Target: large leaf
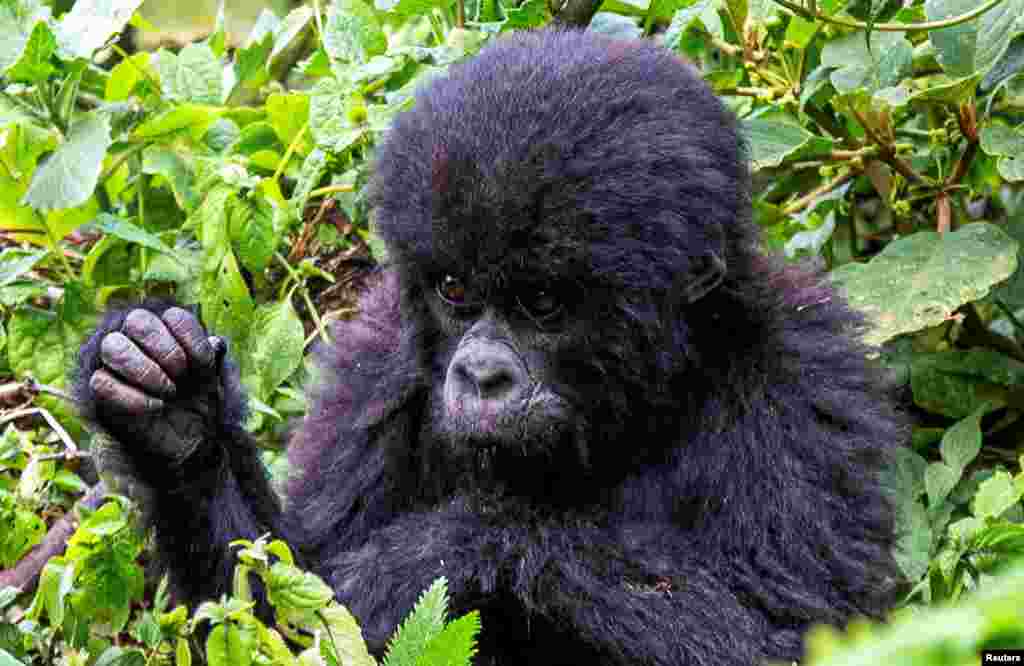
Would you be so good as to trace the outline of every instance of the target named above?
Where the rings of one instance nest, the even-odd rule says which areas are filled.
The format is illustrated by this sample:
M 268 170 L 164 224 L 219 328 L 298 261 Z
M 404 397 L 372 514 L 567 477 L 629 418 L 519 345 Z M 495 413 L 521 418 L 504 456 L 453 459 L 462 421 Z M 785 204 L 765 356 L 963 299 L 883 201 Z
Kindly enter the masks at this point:
M 865 313 L 874 325 L 864 338 L 871 344 L 880 344 L 900 334 L 915 331 L 942 323 L 961 305 L 982 297 L 1013 273 L 1017 265 L 1017 243 L 997 227 L 986 223 L 972 223 L 952 233 L 920 232 L 893 242 L 867 264 L 849 263 L 832 272 L 832 276 L 845 290 L 851 305 Z
M 57 387 L 63 387 L 80 345 L 89 331 L 96 325 L 96 315 L 87 292 L 77 283 L 65 284 L 64 295 L 55 313 L 30 307 L 20 307 L 12 314 L 8 328 L 8 358 L 10 366 L 19 380 L 23 380 L 30 376 L 42 383 Z M 73 414 L 73 407 L 66 402 L 40 395 L 39 399 L 42 405 L 55 412 L 65 425 L 78 424 Z
M 110 125 L 105 115 L 95 112 L 80 117 L 71 128 L 67 138 L 49 157 L 34 174 L 32 182 L 22 202 L 39 210 L 71 208 L 86 202 L 92 194 L 98 181 L 105 155 L 112 142 Z
M 322 39 L 325 50 L 332 61 L 339 61 L 360 63 L 368 61 L 372 56 L 385 54 L 387 47 L 387 39 L 380 23 L 370 6 L 360 0 L 334 0 L 328 11 L 328 18 Z
M 249 390 L 262 400 L 266 400 L 278 386 L 293 373 L 302 361 L 305 334 L 303 326 L 289 300 L 263 305 L 256 310 L 248 343 L 242 359 L 243 371 L 243 380 Z
M 220 61 L 208 44 L 194 43 L 185 46 L 178 55 L 161 48 L 152 61 L 152 66 L 158 72 L 164 96 L 171 101 L 214 105 L 222 102 L 222 70 Z
M 978 18 L 958 25 L 930 32 L 929 37 L 937 52 L 937 59 L 948 74 L 955 77 L 969 77 L 986 70 L 997 62 L 1007 49 L 1011 39 L 1023 31 L 1017 20 L 1024 11 L 1024 0 L 1005 0 Z M 980 3 L 976 0 L 925 0 L 925 10 L 928 20 L 937 21 L 963 14 L 977 8 Z
M 752 119 L 743 121 L 742 128 L 750 146 L 752 160 L 754 169 L 760 169 L 779 166 L 785 158 L 799 150 L 814 138 L 812 134 L 798 125 L 787 122 L 763 119 Z
M 76 0 L 69 12 L 62 17 L 58 33 L 58 41 L 66 58 L 91 58 L 95 51 L 105 45 L 116 34 L 123 30 L 143 0 Z

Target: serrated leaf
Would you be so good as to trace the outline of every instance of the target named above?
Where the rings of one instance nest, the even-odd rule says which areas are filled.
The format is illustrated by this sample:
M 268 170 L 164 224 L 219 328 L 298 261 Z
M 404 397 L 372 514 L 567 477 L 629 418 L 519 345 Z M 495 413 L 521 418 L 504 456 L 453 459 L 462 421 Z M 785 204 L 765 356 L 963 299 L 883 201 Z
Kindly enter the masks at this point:
M 403 622 L 390 641 L 383 662 L 383 666 L 415 666 L 417 660 L 431 640 L 440 634 L 444 627 L 448 602 L 446 578 L 438 579 L 421 595 L 412 612 Z
M 81 205 L 89 199 L 96 187 L 106 153 L 112 142 L 109 122 L 103 114 L 93 112 L 80 117 L 72 127 L 66 139 L 41 165 L 34 174 L 32 182 L 22 202 L 38 210 L 64 209 Z
M 832 272 L 832 277 L 845 291 L 851 305 L 865 314 L 873 325 L 863 338 L 870 344 L 879 344 L 900 334 L 919 330 L 942 323 L 960 306 L 983 297 L 996 285 L 1012 275 L 1017 266 L 1017 243 L 996 226 L 985 223 L 971 223 L 951 233 L 919 232 L 892 242 L 867 264 L 847 264 Z
M 981 483 L 972 503 L 972 513 L 979 518 L 998 518 L 1009 509 L 1020 502 L 1022 494 L 1021 489 L 1015 484 L 1011 475 L 1003 470 L 996 470 L 992 477 Z
M 222 71 L 220 60 L 207 43 L 192 43 L 184 47 L 177 55 L 164 49 L 157 52 L 152 60 L 153 69 L 158 73 L 164 97 L 172 101 L 214 105 L 222 101 Z
M 387 39 L 380 22 L 371 8 L 361 0 L 333 0 L 328 10 L 328 15 L 322 38 L 323 45 L 329 57 L 334 61 L 361 63 L 365 62 L 375 55 L 383 55 L 387 50 Z
M 32 84 L 44 81 L 55 71 L 55 67 L 51 64 L 50 59 L 56 51 L 57 45 L 56 38 L 46 22 L 37 22 L 24 46 L 21 56 L 6 72 L 7 77 L 13 81 Z
M 473 656 L 477 653 L 476 639 L 481 627 L 479 612 L 473 611 L 449 623 L 438 636 L 431 640 L 424 651 L 416 662 L 417 666 L 470 666 Z
M 57 38 L 65 59 L 83 58 L 91 59 L 96 50 L 106 45 L 114 35 L 122 31 L 133 15 L 142 4 L 142 0 L 76 0 L 69 12 L 61 18 Z
M 298 368 L 302 360 L 305 334 L 303 326 L 289 300 L 263 305 L 257 308 L 253 321 L 250 338 L 242 360 L 244 382 L 248 388 L 261 398 L 266 399 Z
M 211 331 L 228 339 L 229 343 L 237 346 L 247 339 L 247 335 L 251 327 L 254 307 L 254 303 L 233 252 L 229 251 L 223 253 L 216 270 L 204 271 L 201 281 L 201 304 L 203 320 Z
M 20 61 L 26 52 L 26 48 L 38 24 L 45 24 L 50 20 L 51 12 L 50 8 L 35 0 L 26 0 L 20 1 L 8 0 L 0 4 L 0 33 L 3 37 L 0 41 L 0 74 L 6 74 L 8 69 Z
M 242 626 L 233 622 L 219 624 L 214 627 L 206 641 L 206 656 L 211 666 L 248 666 L 252 663 L 252 659 L 257 639 L 254 626 Z
M 357 142 L 367 130 L 365 123 L 353 122 L 350 118 L 350 103 L 343 95 L 342 88 L 333 77 L 326 77 L 315 84 L 310 96 L 310 130 L 315 142 L 319 147 L 335 152 L 341 152 Z
M 230 230 L 230 237 L 235 246 L 239 258 L 244 266 L 254 274 L 262 272 L 270 262 L 277 244 L 277 238 L 274 232 L 273 210 L 267 201 L 244 199 L 235 199 L 232 203 L 229 220 Z

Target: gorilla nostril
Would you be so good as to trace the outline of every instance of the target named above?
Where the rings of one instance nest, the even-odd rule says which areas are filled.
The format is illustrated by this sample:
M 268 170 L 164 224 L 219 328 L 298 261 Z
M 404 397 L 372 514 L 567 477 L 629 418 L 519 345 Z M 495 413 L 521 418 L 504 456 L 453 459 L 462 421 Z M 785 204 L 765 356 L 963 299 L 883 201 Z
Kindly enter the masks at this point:
M 480 399 L 499 399 L 512 393 L 519 384 L 513 370 L 503 365 L 482 367 L 475 374 L 475 382 Z

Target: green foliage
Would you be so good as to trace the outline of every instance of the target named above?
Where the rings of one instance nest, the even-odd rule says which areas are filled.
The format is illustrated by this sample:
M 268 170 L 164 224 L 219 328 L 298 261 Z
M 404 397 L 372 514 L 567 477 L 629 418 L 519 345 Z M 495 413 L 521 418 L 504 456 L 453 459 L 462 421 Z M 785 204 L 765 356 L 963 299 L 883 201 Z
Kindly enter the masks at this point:
M 287 417 L 302 416 L 311 342 L 330 337 L 329 321 L 347 314 L 351 300 L 337 297 L 360 263 L 383 252 L 370 228 L 363 190 L 374 148 L 396 114 L 412 105 L 415 87 L 475 52 L 498 32 L 544 25 L 556 4 L 537 0 L 334 0 L 295 8 L 282 18 L 265 9 L 242 39 L 230 40 L 222 8 L 208 38 L 171 50 L 126 54 L 113 45 L 125 26 L 154 30 L 139 14 L 140 0 L 79 0 L 61 16 L 37 0 L 0 0 L 0 366 L 4 411 L 0 416 L 0 569 L 18 565 L 61 516 L 83 514 L 66 553 L 47 562 L 34 589 L 0 591 L 0 664 L 192 664 L 193 650 L 215 664 L 373 664 L 356 622 L 320 579 L 297 568 L 286 545 L 276 541 L 244 542 L 231 596 L 204 605 L 190 618 L 185 607 L 169 608 L 164 585 L 146 587 L 139 561 L 144 549 L 123 500 L 108 502 L 92 513 L 73 504 L 88 487 L 76 473 L 79 455 L 93 443 L 62 396 L 76 349 L 108 301 L 166 295 L 199 307 L 211 329 L 229 340 L 254 410 L 248 423 L 277 479 L 288 475 L 278 438 Z M 824 630 L 811 641 L 810 663 L 959 663 L 999 635 L 1019 645 L 1020 571 L 992 582 L 1024 549 L 1023 473 L 1024 271 L 1024 0 L 927 0 L 845 3 L 833 0 L 605 0 L 588 28 L 615 35 L 652 38 L 692 60 L 741 120 L 755 178 L 754 211 L 768 248 L 821 262 L 870 321 L 865 340 L 881 346 L 879 362 L 909 388 L 919 425 L 886 474 L 901 526 L 897 551 L 907 606 L 926 617 L 855 629 L 846 637 Z M 480 622 L 475 613 L 448 622 L 445 584 L 440 580 L 427 591 L 389 645 L 385 664 L 468 664 Z M 269 626 L 252 615 L 251 575 L 263 581 L 274 609 Z M 928 612 L 920 606 L 966 598 L 968 605 Z M 196 641 L 199 624 L 209 624 L 206 643 Z

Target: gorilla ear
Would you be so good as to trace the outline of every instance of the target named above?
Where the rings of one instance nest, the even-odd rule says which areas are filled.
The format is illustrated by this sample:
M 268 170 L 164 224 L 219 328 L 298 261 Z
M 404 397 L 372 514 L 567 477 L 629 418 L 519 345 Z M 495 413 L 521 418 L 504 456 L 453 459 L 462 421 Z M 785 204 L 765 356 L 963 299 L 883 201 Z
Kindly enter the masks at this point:
M 683 290 L 683 300 L 688 306 L 700 300 L 721 284 L 726 275 L 727 269 L 725 262 L 715 252 L 709 252 L 696 258 L 688 274 Z

